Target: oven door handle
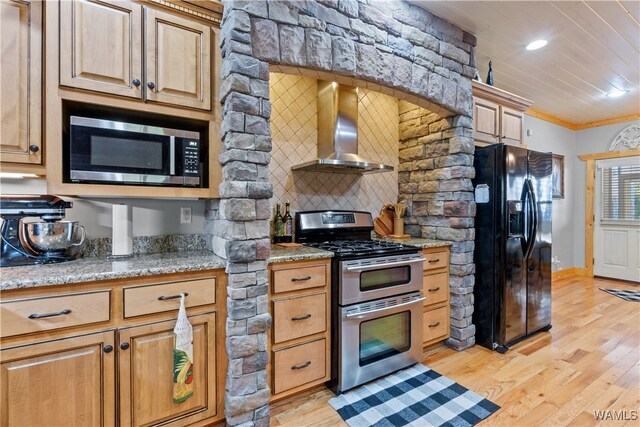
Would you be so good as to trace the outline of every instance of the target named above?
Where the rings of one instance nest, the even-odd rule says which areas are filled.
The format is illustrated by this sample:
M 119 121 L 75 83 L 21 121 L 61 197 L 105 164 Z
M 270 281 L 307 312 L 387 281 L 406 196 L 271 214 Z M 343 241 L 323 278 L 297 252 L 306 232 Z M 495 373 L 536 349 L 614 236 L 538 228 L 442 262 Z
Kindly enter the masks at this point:
M 427 260 L 424 258 L 413 259 L 409 260 L 393 262 L 362 266 L 347 267 L 346 270 L 349 272 L 365 271 L 368 270 L 381 268 L 398 266 L 409 265 L 415 262 L 422 262 Z
M 391 306 L 378 309 L 369 310 L 369 311 L 351 314 L 347 314 L 344 316 L 348 319 L 359 319 L 371 317 L 371 315 L 387 311 L 394 310 L 398 308 L 427 300 L 425 297 L 420 297 L 407 302 Z

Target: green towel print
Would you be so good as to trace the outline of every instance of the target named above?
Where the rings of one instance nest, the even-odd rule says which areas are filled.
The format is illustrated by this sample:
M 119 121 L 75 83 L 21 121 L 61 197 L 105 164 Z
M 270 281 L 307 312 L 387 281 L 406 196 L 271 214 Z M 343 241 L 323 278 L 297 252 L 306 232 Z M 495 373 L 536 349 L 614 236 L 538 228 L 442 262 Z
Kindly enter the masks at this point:
M 174 403 L 181 403 L 193 395 L 193 387 L 192 383 L 193 379 L 193 365 L 184 351 L 178 349 L 174 349 L 174 377 L 173 375 L 174 388 L 173 399 Z

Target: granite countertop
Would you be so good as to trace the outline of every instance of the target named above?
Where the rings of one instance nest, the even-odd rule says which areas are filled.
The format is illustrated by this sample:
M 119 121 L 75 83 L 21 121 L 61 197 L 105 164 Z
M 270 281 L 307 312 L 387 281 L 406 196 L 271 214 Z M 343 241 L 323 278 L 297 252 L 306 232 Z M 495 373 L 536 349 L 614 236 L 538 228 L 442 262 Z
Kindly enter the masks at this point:
M 140 277 L 151 275 L 175 273 L 224 268 L 226 267 L 226 261 L 207 250 L 174 252 L 139 255 L 120 260 L 112 260 L 105 258 L 84 258 L 59 264 L 13 267 L 5 267 L 0 269 L 0 291 L 23 288 L 58 285 L 105 280 Z
M 438 240 L 422 238 L 412 237 L 401 239 L 389 238 L 391 237 L 384 238 L 378 237 L 373 240 L 391 241 L 422 248 L 430 248 L 446 246 L 451 246 L 454 242 Z
M 300 247 L 286 248 L 274 245 L 271 245 L 271 254 L 269 259 L 269 263 L 273 263 L 293 261 L 316 259 L 325 258 L 329 258 L 334 256 L 333 252 L 323 250 L 309 247 Z

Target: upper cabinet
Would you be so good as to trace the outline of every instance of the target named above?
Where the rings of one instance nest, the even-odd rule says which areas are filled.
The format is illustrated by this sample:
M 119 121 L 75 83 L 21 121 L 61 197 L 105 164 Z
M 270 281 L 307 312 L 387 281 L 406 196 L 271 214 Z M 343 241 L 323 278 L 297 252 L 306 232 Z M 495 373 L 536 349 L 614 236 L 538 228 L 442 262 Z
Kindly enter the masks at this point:
M 146 66 L 145 75 L 147 90 L 146 98 L 150 101 L 178 105 L 195 108 L 210 109 L 211 101 L 211 30 L 208 26 L 179 17 L 157 10 L 145 8 L 145 62 Z
M 87 0 L 74 1 L 61 1 L 60 7 L 60 85 L 176 106 L 207 110 L 211 110 L 212 42 L 212 28 L 206 24 L 131 2 L 123 1 L 112 2 Z
M 60 6 L 61 11 L 60 20 L 60 83 L 66 86 L 136 98 L 142 98 L 141 83 L 142 77 L 142 6 L 128 1 L 105 2 L 83 1 L 61 1 Z
M 500 143 L 515 145 L 522 145 L 524 141 L 524 113 L 533 102 L 526 99 L 494 87 L 473 80 L 472 84 L 474 99 L 473 113 L 474 117 L 474 138 L 477 145 L 482 145 Z
M 0 1 L 0 86 L 0 149 L 2 162 L 8 162 L 37 165 L 42 163 L 42 2 L 38 1 L 11 1 Z

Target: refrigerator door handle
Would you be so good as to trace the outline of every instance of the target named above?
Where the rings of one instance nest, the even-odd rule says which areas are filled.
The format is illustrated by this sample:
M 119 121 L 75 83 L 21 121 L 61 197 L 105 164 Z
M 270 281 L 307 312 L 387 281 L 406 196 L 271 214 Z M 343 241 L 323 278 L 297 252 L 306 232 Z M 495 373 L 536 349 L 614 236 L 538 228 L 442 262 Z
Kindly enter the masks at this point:
M 525 183 L 527 194 L 527 201 L 529 205 L 530 213 L 529 217 L 531 222 L 531 229 L 529 233 L 528 240 L 529 240 L 526 251 L 525 256 L 527 260 L 531 257 L 535 243 L 537 235 L 538 221 L 538 217 L 537 206 L 535 195 L 532 184 L 530 179 L 526 179 Z

